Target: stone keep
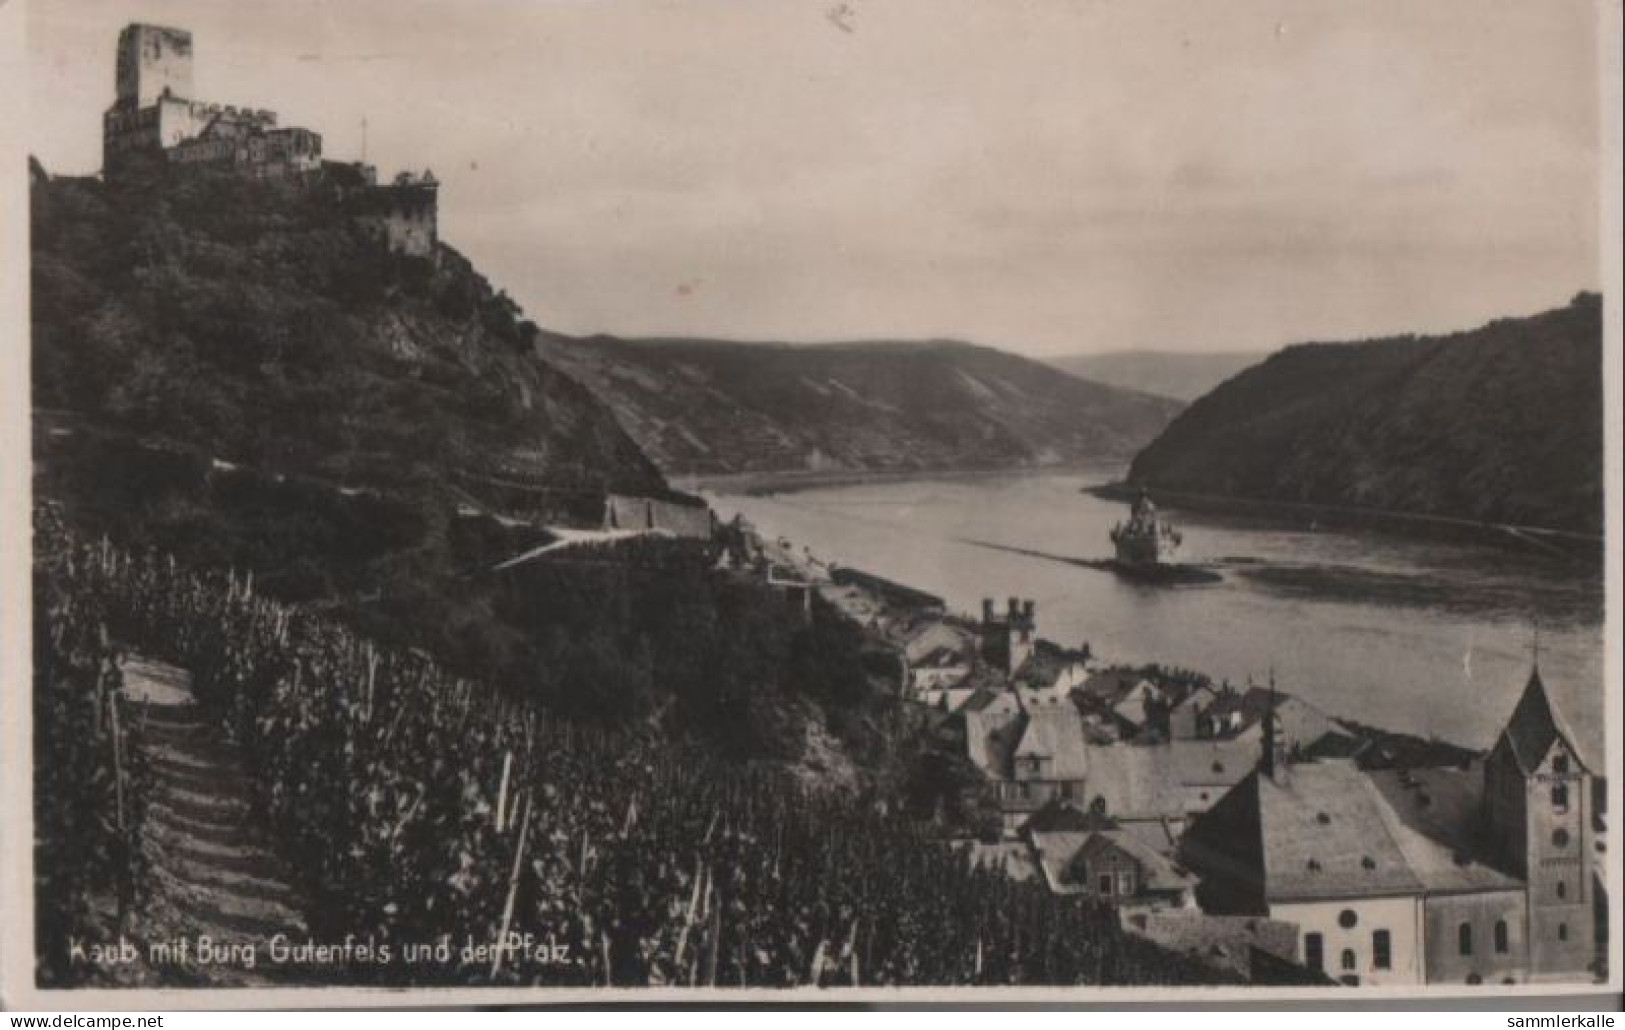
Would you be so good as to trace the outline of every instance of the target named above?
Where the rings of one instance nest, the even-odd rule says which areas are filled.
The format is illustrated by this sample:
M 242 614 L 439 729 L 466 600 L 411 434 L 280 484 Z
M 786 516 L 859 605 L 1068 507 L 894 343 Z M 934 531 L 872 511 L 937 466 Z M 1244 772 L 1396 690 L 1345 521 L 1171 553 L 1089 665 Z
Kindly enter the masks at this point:
M 131 24 L 121 31 L 118 44 L 116 74 L 116 95 L 118 104 L 137 109 L 151 107 L 164 97 L 187 98 L 192 97 L 192 37 L 188 31 L 155 25 Z

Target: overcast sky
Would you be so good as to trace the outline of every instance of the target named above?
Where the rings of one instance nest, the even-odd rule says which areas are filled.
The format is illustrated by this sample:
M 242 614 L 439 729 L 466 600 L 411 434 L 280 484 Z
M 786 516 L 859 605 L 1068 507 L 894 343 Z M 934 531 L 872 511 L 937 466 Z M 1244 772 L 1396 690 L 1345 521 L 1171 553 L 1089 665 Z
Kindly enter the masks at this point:
M 30 43 L 35 59 L 32 147 L 52 171 L 91 172 L 100 165 L 99 117 L 112 98 L 117 30 L 136 19 L 191 29 L 197 98 L 267 108 L 322 133 L 328 157 L 358 158 L 366 119 L 367 156 L 385 171 L 430 166 L 441 179 L 441 232 L 550 329 L 809 340 L 955 336 L 1036 355 L 1146 347 L 1197 351 L 1266 348 L 1297 340 L 1460 328 L 1565 302 L 1576 289 L 1598 287 L 1596 41 L 1590 0 L 665 0 L 266 0 L 30 0 Z

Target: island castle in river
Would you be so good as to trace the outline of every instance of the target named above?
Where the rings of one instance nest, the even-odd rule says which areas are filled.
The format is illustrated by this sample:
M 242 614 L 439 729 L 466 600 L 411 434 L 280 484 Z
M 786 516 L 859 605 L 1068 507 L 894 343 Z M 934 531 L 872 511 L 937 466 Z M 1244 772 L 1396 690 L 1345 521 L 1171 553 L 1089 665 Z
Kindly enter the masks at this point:
M 1115 524 L 1110 535 L 1115 548 L 1117 561 L 1123 565 L 1136 567 L 1155 566 L 1171 556 L 1181 542 L 1179 532 L 1158 516 L 1158 512 L 1143 487 L 1132 506 L 1129 521 Z

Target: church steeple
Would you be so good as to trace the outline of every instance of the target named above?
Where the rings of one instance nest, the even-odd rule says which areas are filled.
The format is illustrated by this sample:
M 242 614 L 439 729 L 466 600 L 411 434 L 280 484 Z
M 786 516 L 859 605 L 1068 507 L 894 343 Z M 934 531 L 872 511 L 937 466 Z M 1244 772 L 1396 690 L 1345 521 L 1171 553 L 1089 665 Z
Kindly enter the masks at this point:
M 1538 650 L 1535 646 L 1526 687 L 1484 765 L 1484 814 L 1491 844 L 1505 870 L 1527 881 L 1529 969 L 1533 977 L 1585 970 L 1595 957 L 1590 859 L 1593 848 L 1592 778 L 1576 747 L 1576 739 L 1553 702 L 1538 666 Z

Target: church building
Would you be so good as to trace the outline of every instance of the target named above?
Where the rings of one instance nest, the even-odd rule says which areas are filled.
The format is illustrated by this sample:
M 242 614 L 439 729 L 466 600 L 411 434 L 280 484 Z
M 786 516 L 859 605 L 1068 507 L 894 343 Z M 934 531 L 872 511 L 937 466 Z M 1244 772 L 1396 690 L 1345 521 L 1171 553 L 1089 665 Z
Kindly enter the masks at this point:
M 1349 761 L 1287 763 L 1267 740 L 1258 768 L 1193 823 L 1180 844 L 1184 860 L 1203 877 L 1198 899 L 1206 912 L 1263 915 L 1299 925 L 1298 961 L 1347 985 L 1514 984 L 1540 980 L 1587 981 L 1597 968 L 1591 776 L 1536 669 L 1490 755 L 1460 767 L 1366 770 Z

